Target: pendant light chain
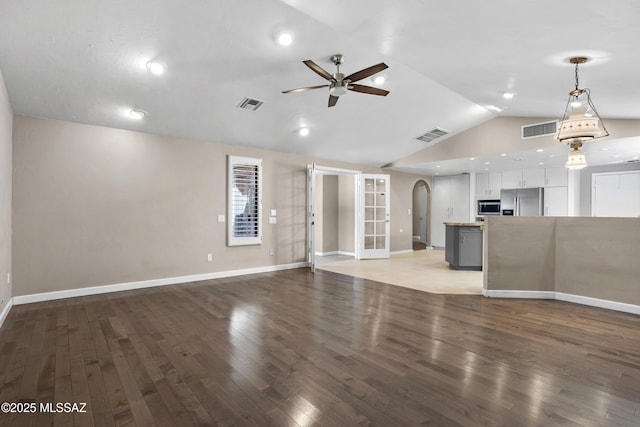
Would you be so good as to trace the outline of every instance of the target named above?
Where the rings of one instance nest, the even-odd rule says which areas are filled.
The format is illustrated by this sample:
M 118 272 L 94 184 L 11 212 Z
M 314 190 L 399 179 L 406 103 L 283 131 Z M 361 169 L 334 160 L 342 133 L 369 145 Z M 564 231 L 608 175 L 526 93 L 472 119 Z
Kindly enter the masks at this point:
M 578 69 L 579 63 L 576 62 L 575 67 L 575 86 L 576 92 L 579 88 Z

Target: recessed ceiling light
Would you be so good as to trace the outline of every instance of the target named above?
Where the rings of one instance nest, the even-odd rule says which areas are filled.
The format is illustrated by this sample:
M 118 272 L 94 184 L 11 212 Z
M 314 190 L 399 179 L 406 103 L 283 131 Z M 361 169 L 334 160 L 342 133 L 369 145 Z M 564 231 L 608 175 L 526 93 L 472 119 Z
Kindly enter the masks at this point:
M 600 149 L 602 150 L 600 151 L 606 151 L 610 150 L 606 147 L 604 147 Z
M 542 162 L 537 163 L 540 165 L 544 165 L 546 163 Z
M 488 162 L 484 162 L 485 165 L 489 165 L 491 163 L 487 161 Z
M 492 105 L 488 105 L 485 107 L 489 110 L 496 112 L 502 112 L 502 109 L 496 106 Z
M 166 65 L 158 61 L 154 60 L 147 62 L 146 66 L 149 71 L 153 74 L 158 75 L 163 75 L 166 70 Z
M 436 165 L 436 168 L 440 168 L 441 166 L 440 165 Z
M 435 175 L 439 175 L 440 173 L 439 172 L 435 172 Z
M 281 33 L 277 38 L 278 43 L 282 46 L 290 46 L 293 40 L 293 36 L 289 33 Z
M 130 117 L 134 119 L 139 120 L 143 119 L 147 114 L 147 112 L 139 109 L 131 109 L 129 113 Z
M 512 92 L 504 92 L 503 94 L 503 98 L 506 99 L 511 99 L 516 95 Z
M 552 158 L 555 157 L 555 154 L 550 154 L 548 157 Z
M 506 157 L 508 155 L 506 153 L 502 153 L 501 155 L 502 157 Z
M 384 83 L 386 79 L 385 78 L 384 76 L 376 76 L 373 80 L 374 83 L 380 85 Z
M 310 129 L 306 127 L 301 127 L 298 132 L 300 136 L 308 136 L 310 132 Z
M 468 159 L 472 161 L 476 159 L 474 157 L 470 157 L 470 158 Z
M 521 158 L 514 158 L 513 161 L 519 161 L 517 162 L 524 160 Z
M 539 153 L 544 151 L 544 149 L 538 149 L 535 151 Z
M 488 168 L 483 169 L 486 171 L 487 171 L 491 170 Z

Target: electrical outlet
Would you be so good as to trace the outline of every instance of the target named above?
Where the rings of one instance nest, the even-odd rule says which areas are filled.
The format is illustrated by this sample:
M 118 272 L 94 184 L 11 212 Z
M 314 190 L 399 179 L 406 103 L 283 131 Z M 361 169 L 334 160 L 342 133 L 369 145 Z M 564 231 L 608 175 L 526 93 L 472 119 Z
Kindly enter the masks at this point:
M 213 254 L 209 253 L 207 256 L 207 261 L 211 262 L 213 258 Z
M 220 223 L 224 223 L 225 221 L 225 215 L 218 215 L 218 222 Z
M 269 254 L 270 256 L 274 256 L 274 249 L 270 248 L 269 250 Z

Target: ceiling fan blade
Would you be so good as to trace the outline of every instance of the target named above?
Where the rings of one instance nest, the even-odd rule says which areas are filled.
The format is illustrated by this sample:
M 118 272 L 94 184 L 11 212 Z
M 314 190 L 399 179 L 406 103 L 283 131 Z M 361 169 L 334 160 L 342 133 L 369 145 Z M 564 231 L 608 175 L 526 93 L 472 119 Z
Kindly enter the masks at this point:
M 344 78 L 353 82 L 358 81 L 373 75 L 389 67 L 384 63 L 380 63 L 375 65 L 374 65 L 354 73 Z
M 332 107 L 335 106 L 339 98 L 339 97 L 331 95 L 329 96 L 328 107 Z
M 349 84 L 347 89 L 357 92 L 375 95 L 385 96 L 389 94 L 389 91 L 382 89 L 363 85 L 355 84 Z
M 283 94 L 290 93 L 301 92 L 316 89 L 329 87 L 329 85 L 319 85 L 317 86 L 305 87 L 282 91 Z
M 328 72 L 319 66 L 311 60 L 306 60 L 302 62 L 309 67 L 309 68 L 322 77 L 329 81 L 333 80 L 333 76 Z

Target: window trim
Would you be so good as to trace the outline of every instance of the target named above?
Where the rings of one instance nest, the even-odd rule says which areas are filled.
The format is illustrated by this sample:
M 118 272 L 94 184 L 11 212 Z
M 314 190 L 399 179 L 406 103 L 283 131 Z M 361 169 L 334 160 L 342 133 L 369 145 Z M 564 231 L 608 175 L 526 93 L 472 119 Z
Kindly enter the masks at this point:
M 262 159 L 230 155 L 227 158 L 227 246 L 257 245 L 262 243 Z M 237 235 L 234 230 L 236 222 L 236 215 L 240 215 L 234 209 L 234 202 L 238 202 L 238 190 L 236 189 L 236 176 L 238 175 L 233 173 L 240 167 L 248 167 L 246 166 L 255 167 L 255 187 L 257 187 L 255 193 L 249 197 L 253 198 L 256 204 L 257 218 L 252 222 L 256 230 L 249 235 Z

